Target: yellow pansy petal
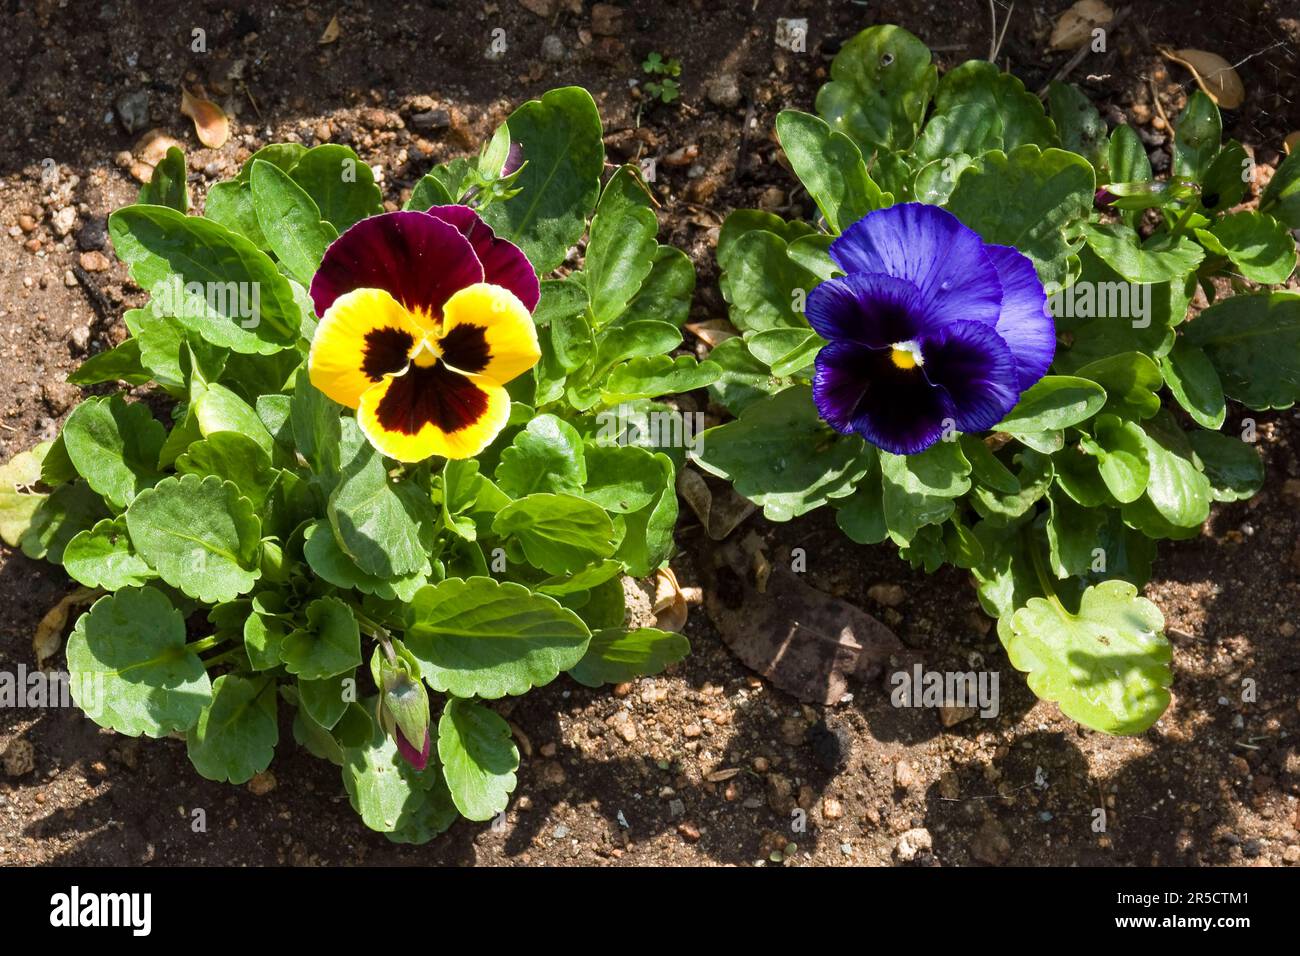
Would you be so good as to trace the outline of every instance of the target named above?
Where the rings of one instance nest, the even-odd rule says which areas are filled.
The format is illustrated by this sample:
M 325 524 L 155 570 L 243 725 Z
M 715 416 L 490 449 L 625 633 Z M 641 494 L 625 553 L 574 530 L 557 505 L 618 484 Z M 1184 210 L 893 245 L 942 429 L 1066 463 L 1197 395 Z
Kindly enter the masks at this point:
M 357 408 L 363 394 L 386 376 L 398 372 L 407 366 L 409 353 L 425 334 L 425 330 L 387 291 L 376 289 L 357 289 L 338 297 L 320 320 L 309 353 L 308 366 L 311 383 L 335 401 L 350 408 Z
M 470 458 L 484 450 L 507 424 L 510 412 L 510 398 L 502 386 L 483 376 L 462 374 L 440 362 L 427 366 L 411 365 L 405 373 L 390 377 L 368 389 L 362 397 L 357 413 L 357 421 L 370 442 L 385 455 L 403 462 L 420 461 L 435 455 L 456 459 Z
M 505 383 L 533 367 L 540 357 L 536 328 L 526 307 L 510 290 L 487 283 L 479 283 L 461 289 L 448 300 L 443 309 L 443 330 L 438 345 L 447 364 L 463 372 L 485 375 L 496 382 Z

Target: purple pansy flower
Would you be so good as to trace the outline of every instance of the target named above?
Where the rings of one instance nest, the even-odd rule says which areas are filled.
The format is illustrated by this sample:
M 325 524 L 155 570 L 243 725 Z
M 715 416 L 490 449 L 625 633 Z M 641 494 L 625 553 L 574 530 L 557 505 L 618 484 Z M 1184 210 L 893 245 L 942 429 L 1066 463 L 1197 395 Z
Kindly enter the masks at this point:
M 808 297 L 806 315 L 812 327 L 828 342 L 816 357 L 813 393 L 820 416 L 840 433 L 855 433 L 893 454 L 916 454 L 936 443 L 948 428 L 971 433 L 992 427 L 1014 407 L 1021 393 L 1045 374 L 1055 353 L 1055 328 L 1043 287 L 1030 260 L 1011 247 L 987 244 L 948 211 L 928 204 L 908 203 L 873 211 L 851 226 L 830 245 L 830 256 L 846 275 L 823 282 Z

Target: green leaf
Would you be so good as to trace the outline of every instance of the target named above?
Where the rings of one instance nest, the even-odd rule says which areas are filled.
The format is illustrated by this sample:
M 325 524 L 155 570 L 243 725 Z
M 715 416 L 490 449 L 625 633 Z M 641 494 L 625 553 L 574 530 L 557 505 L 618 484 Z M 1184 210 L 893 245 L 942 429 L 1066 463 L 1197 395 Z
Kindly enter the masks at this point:
M 1015 476 L 1020 489 L 1013 493 L 1002 493 L 978 484 L 973 487 L 971 502 L 977 512 L 989 522 L 1004 525 L 1028 513 L 1046 493 L 1054 475 L 1053 457 L 1026 447 L 1013 456 L 1013 463 L 1019 463 L 1019 468 Z
M 1185 177 L 1199 182 L 1219 151 L 1222 133 L 1221 117 L 1217 106 L 1207 94 L 1200 90 L 1195 90 L 1188 99 L 1187 105 L 1175 124 L 1172 171 L 1175 177 Z
M 1228 214 L 1212 227 L 1211 231 L 1228 256 L 1246 278 L 1262 284 L 1279 284 L 1285 282 L 1295 269 L 1297 258 L 1296 243 L 1287 226 L 1270 216 L 1253 211 Z
M 427 580 L 427 567 L 403 576 L 388 578 L 369 574 L 359 568 L 352 559 L 345 554 L 336 539 L 328 520 L 320 519 L 306 527 L 303 548 L 305 557 L 311 570 L 326 582 L 343 589 L 353 588 L 366 594 L 372 594 L 382 599 L 408 601 Z
M 0 539 L 10 547 L 17 547 L 23 536 L 31 526 L 34 515 L 41 504 L 48 496 L 32 489 L 42 478 L 42 464 L 52 446 L 49 442 L 39 444 L 30 450 L 19 453 L 0 468 Z
M 646 507 L 623 516 L 623 523 L 626 529 L 615 556 L 632 576 L 644 577 L 651 575 L 671 557 L 674 547 L 673 532 L 678 516 L 678 502 L 675 487 L 675 465 L 665 453 L 655 453 L 647 467 L 658 487 L 655 499 Z
M 1169 235 L 1161 234 L 1142 242 L 1131 227 L 1119 223 L 1102 225 L 1084 225 L 1082 230 L 1091 249 L 1108 265 L 1130 283 L 1156 283 L 1180 279 L 1195 271 L 1204 257 L 1204 250 L 1189 238 L 1184 236 L 1173 240 Z
M 260 575 L 259 565 L 261 525 L 250 501 L 242 496 L 234 483 L 212 476 L 189 475 L 168 478 L 137 496 L 125 514 L 130 537 L 140 555 L 156 570 L 164 581 L 188 595 L 208 604 L 226 602 L 250 590 Z
M 512 536 L 517 539 L 530 563 L 550 574 L 572 573 L 595 560 L 609 557 L 615 552 L 616 538 L 610 518 L 599 505 L 576 496 L 565 494 L 536 493 L 512 502 L 497 513 L 492 525 L 493 533 L 503 537 Z
M 763 230 L 754 230 L 741 235 L 730 248 L 725 270 L 720 279 L 721 290 L 730 307 L 731 320 L 741 331 L 758 331 L 776 328 L 808 328 L 800 306 L 820 280 L 814 273 L 792 260 L 788 254 L 786 241 L 774 233 Z
M 147 405 L 140 403 L 127 404 L 121 394 L 89 399 L 74 409 L 64 428 L 63 438 L 69 457 L 78 471 L 96 491 L 117 509 L 123 509 L 133 501 L 140 492 L 155 484 L 161 477 L 156 465 L 166 433 L 163 425 L 154 418 Z
M 1145 434 L 1150 473 L 1145 495 L 1159 515 L 1175 527 L 1192 528 L 1200 526 L 1208 516 L 1211 499 L 1210 482 L 1195 463 L 1191 443 L 1167 411 L 1141 424 Z
M 1041 150 L 1035 145 L 1023 145 L 1007 153 L 994 150 L 980 157 L 977 165 L 961 174 L 947 207 L 968 226 L 978 232 L 986 242 L 1013 246 L 1034 262 L 1041 280 L 1063 287 L 1074 268 L 1071 262 L 1078 246 L 1068 237 L 1067 227 L 1089 215 L 1093 205 L 1095 180 L 1091 166 L 1079 155 L 1056 149 Z
M 385 833 L 396 842 L 423 843 L 445 830 L 458 818 L 437 760 L 431 760 L 423 771 L 416 771 L 401 758 L 393 738 L 384 733 L 382 728 L 372 723 L 369 738 L 358 746 L 348 746 L 343 749 L 343 780 L 353 808 L 370 829 Z
M 959 441 L 963 454 L 971 466 L 971 476 L 972 480 L 992 490 L 1006 494 L 1017 494 L 1020 490 L 1020 484 L 1018 479 L 994 453 L 984 441 L 974 435 L 962 434 Z
M 233 482 L 243 496 L 259 509 L 264 505 L 272 486 L 279 477 L 280 471 L 273 467 L 269 455 L 258 442 L 241 433 L 230 431 L 213 432 L 207 439 L 193 443 L 174 463 L 178 474 L 212 475 Z
M 152 378 L 151 371 L 144 367 L 141 358 L 141 342 L 135 338 L 129 338 L 121 344 L 92 356 L 66 378 L 69 383 L 85 386 L 110 382 L 124 381 L 133 385 L 143 384 Z
M 849 137 L 831 127 L 818 117 L 793 110 L 785 110 L 776 117 L 777 135 L 794 171 L 818 206 L 833 232 L 841 232 L 851 224 L 884 204 L 879 187 L 871 180 L 859 149 Z
M 995 426 L 995 430 L 1018 435 L 1027 435 L 1047 430 L 1062 429 L 1086 420 L 1098 412 L 1106 403 L 1107 393 L 1100 385 L 1085 378 L 1073 376 L 1046 375 L 1023 393 L 1018 403 L 1001 423 Z
M 1077 369 L 1076 376 L 1099 383 L 1108 395 L 1103 410 L 1131 418 L 1149 418 L 1161 408 L 1158 392 L 1164 382 L 1160 368 L 1151 358 L 1140 352 L 1133 351 L 1120 353 L 1091 362 Z
M 1266 213 L 1279 219 L 1292 229 L 1300 228 L 1300 150 L 1287 156 L 1271 178 L 1261 197 L 1259 208 L 1261 212 Z
M 373 172 L 350 147 L 330 143 L 316 146 L 302 154 L 289 173 L 293 180 L 313 201 L 319 212 L 319 217 L 332 225 L 340 234 L 360 220 L 383 211 L 381 190 L 374 182 Z
M 419 570 L 425 565 L 427 550 L 422 542 L 418 520 L 420 514 L 411 496 L 401 496 L 390 481 L 381 455 L 361 437 L 354 421 L 348 418 L 345 422 L 344 461 L 339 483 L 330 497 L 326 513 L 342 548 L 365 573 L 382 578 L 407 575 Z
M 521 191 L 509 200 L 495 202 L 483 210 L 483 217 L 499 236 L 511 240 L 521 247 L 539 274 L 547 274 L 563 263 L 569 248 L 577 243 L 583 234 L 587 216 L 599 197 L 604 158 L 601 119 L 591 95 L 579 87 L 567 87 L 549 91 L 539 100 L 531 100 L 514 111 L 507 120 L 512 140 L 521 145 L 527 161 L 514 185 Z
M 1058 601 L 1035 597 L 1013 615 L 1005 642 L 1012 665 L 1028 674 L 1029 687 L 1041 698 L 1057 702 L 1065 715 L 1091 728 L 1111 734 L 1138 734 L 1154 724 L 1169 704 L 1171 647 L 1163 634 L 1164 619 L 1156 605 L 1137 595 L 1137 589 L 1128 582 L 1113 580 L 1087 589 L 1082 597 L 1078 615 L 1067 612 Z
M 476 696 L 491 699 L 524 693 L 532 687 L 544 685 L 583 659 L 591 634 L 578 616 L 548 596 L 531 593 L 522 585 L 481 577 L 453 578 L 422 589 L 411 602 L 405 644 L 418 661 L 424 678 L 433 689 L 460 697 Z
M 614 369 L 601 392 L 602 401 L 609 404 L 638 399 L 677 394 L 706 386 L 717 380 L 722 371 L 717 365 L 707 360 L 700 362 L 690 356 L 671 357 L 667 354 L 633 359 Z
M 1127 125 L 1120 125 L 1112 132 L 1108 150 L 1108 161 L 1110 172 L 1110 182 L 1126 183 L 1135 182 L 1150 182 L 1153 177 L 1153 171 L 1140 137 L 1132 127 Z
M 1178 337 L 1171 352 L 1160 359 L 1163 376 L 1178 404 L 1202 427 L 1216 430 L 1222 425 L 1226 415 L 1226 402 L 1219 376 L 1204 349 L 1190 344 L 1185 337 Z
M 570 676 L 585 686 L 596 687 L 609 683 L 619 683 L 660 673 L 668 666 L 683 659 L 690 651 L 689 641 L 682 635 L 653 628 L 610 628 L 594 632 L 587 652 L 579 663 L 570 670 Z
M 1187 436 L 1210 484 L 1211 496 L 1217 501 L 1233 501 L 1250 499 L 1259 491 L 1264 481 L 1263 463 L 1255 447 L 1231 436 L 1211 431 L 1195 430 Z
M 324 597 L 313 601 L 306 609 L 307 627 L 297 628 L 286 636 L 280 648 L 280 656 L 289 672 L 307 680 L 321 680 L 353 671 L 361 662 L 359 626 L 350 607 L 336 597 Z
M 79 480 L 58 486 L 48 496 L 44 496 L 31 515 L 29 527 L 21 534 L 19 543 L 24 554 L 34 560 L 45 559 L 56 564 L 62 562 L 66 545 L 80 531 L 90 529 L 99 520 L 109 516 L 109 511 L 102 499 L 83 481 Z
M 1096 559 L 1095 552 L 1103 525 L 1107 522 L 1110 511 L 1102 508 L 1088 508 L 1079 504 L 1057 487 L 1052 487 L 1048 494 L 1050 508 L 1045 527 L 1051 571 L 1059 578 L 1087 575 Z
M 403 208 L 407 210 L 426 211 L 432 207 L 454 204 L 455 198 L 450 193 L 446 185 L 431 173 L 421 178 L 413 188 L 410 197 Z
M 1137 500 L 1147 488 L 1151 476 L 1150 461 L 1145 433 L 1139 425 L 1112 415 L 1099 415 L 1095 423 L 1095 443 L 1085 446 L 1097 457 L 1099 473 L 1109 492 L 1118 502 L 1127 503 Z
M 511 739 L 511 729 L 507 722 L 495 712 L 476 702 L 453 697 L 448 700 L 438 725 L 438 754 L 451 797 L 461 815 L 471 820 L 484 821 L 491 819 L 507 807 L 509 795 L 516 786 L 516 771 L 519 764 L 518 751 Z
M 174 731 L 186 731 L 197 722 L 213 691 L 200 657 L 185 646 L 185 620 L 163 593 L 152 587 L 122 589 L 97 601 L 77 622 L 67 642 L 69 685 L 74 701 L 95 723 L 129 736 L 162 737 Z
M 931 62 L 931 52 L 922 41 L 900 27 L 885 25 L 871 27 L 859 33 L 841 48 L 832 62 L 829 82 L 822 86 L 816 97 L 816 110 L 833 128 L 851 136 L 866 157 L 880 151 L 908 150 L 913 143 L 938 82 L 937 69 Z
M 904 456 L 883 452 L 879 453 L 882 477 L 883 511 L 890 538 L 900 545 L 906 545 L 924 525 L 943 523 L 955 511 L 955 500 L 970 489 L 970 466 L 957 441 L 941 441 L 919 454 Z
M 585 452 L 588 476 L 584 486 L 576 492 L 609 512 L 619 514 L 630 514 L 651 505 L 663 489 L 654 454 L 641 447 L 621 445 L 608 446 L 588 445 Z
M 83 585 L 113 591 L 132 586 L 142 585 L 155 576 L 147 563 L 132 550 L 124 517 L 99 521 L 92 529 L 81 531 L 69 541 L 63 555 L 63 565 L 68 574 Z
M 502 491 L 514 498 L 520 498 L 536 492 L 551 492 L 559 494 L 578 494 L 588 478 L 582 440 L 576 429 L 561 419 L 547 413 L 533 418 L 523 430 L 516 434 L 510 445 L 503 450 L 493 477 Z
M 117 255 L 127 264 L 133 281 L 152 294 L 151 306 L 156 314 L 170 315 L 212 344 L 244 353 L 270 354 L 292 345 L 297 340 L 301 313 L 287 279 L 280 274 L 268 257 L 242 236 L 206 219 L 187 216 L 173 209 L 157 206 L 127 206 L 109 215 L 109 230 Z
M 287 174 L 274 165 L 264 161 L 253 161 L 250 179 L 253 201 L 259 225 L 271 249 L 289 274 L 303 284 L 309 285 L 329 244 L 338 238 L 338 231 L 328 222 L 322 221 L 320 211 L 307 193 Z
M 727 215 L 719 232 L 716 254 L 719 269 L 724 272 L 734 267 L 736 260 L 736 244 L 744 236 L 752 232 L 765 231 L 775 235 L 784 242 L 791 243 L 802 237 L 815 234 L 815 228 L 799 220 L 787 221 L 772 213 L 755 209 L 738 209 Z
M 618 321 L 624 323 L 643 321 L 663 321 L 679 327 L 688 319 L 696 281 L 694 265 L 682 250 L 669 246 L 659 246 L 655 252 L 650 272 Z
M 949 71 L 940 79 L 935 97 L 935 108 L 916 144 L 915 155 L 922 161 L 933 161 L 957 154 L 979 156 L 991 150 L 1007 152 L 1027 144 L 1045 148 L 1060 145 L 1054 124 L 1047 118 L 1041 100 L 1026 91 L 1021 80 L 986 60 L 970 60 Z
M 604 189 L 591 224 L 584 268 L 593 317 L 597 327 L 605 325 L 622 314 L 652 270 L 658 221 L 652 208 L 649 194 L 635 166 L 625 165 L 617 170 Z
M 831 432 L 819 418 L 809 387 L 792 387 L 747 406 L 738 420 L 703 431 L 694 459 L 705 471 L 731 481 L 739 493 L 762 507 L 768 520 L 785 521 L 812 510 L 832 499 L 851 495 L 855 482 L 867 472 L 871 461 L 864 442 L 857 436 L 844 436 Z
M 1270 295 L 1236 295 L 1216 303 L 1201 313 L 1187 328 L 1185 338 L 1188 344 L 1203 348 L 1218 372 L 1225 394 L 1254 409 L 1288 408 L 1300 398 L 1300 296 L 1292 293 L 1274 293 Z
M 258 594 L 251 603 L 251 613 L 244 619 L 243 634 L 246 649 L 253 670 L 273 670 L 281 665 L 281 648 L 288 633 L 287 610 L 280 592 L 271 591 Z
M 174 146 L 169 148 L 164 156 L 153 169 L 151 179 L 140 188 L 137 203 L 169 207 L 183 213 L 188 212 L 190 200 L 187 184 L 187 172 L 185 156 L 180 148 Z
M 270 766 L 279 737 L 277 718 L 277 697 L 275 680 L 269 677 L 249 678 L 231 672 L 218 678 L 212 685 L 212 699 L 187 734 L 187 752 L 191 762 L 201 776 L 209 780 L 242 784 Z
M 1109 143 L 1106 124 L 1095 106 L 1075 85 L 1057 81 L 1049 83 L 1048 100 L 1052 119 L 1060 136 L 1061 144 L 1064 149 L 1080 154 L 1087 158 L 1100 178 L 1108 165 Z
M 781 389 L 785 384 L 772 375 L 769 367 L 749 351 L 744 338 L 734 337 L 724 341 L 710 351 L 708 359 L 721 369 L 718 379 L 708 387 L 710 396 L 734 415 L 738 415 L 748 406 Z

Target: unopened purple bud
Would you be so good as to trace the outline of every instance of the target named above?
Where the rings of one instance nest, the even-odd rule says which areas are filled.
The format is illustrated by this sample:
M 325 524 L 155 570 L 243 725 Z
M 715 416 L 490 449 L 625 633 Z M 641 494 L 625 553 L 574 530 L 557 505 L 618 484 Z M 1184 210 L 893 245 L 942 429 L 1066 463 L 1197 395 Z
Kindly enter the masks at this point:
M 504 178 L 510 176 L 522 166 L 524 159 L 522 143 L 512 142 L 505 162 L 501 172 L 501 177 Z
M 426 768 L 431 752 L 431 735 L 426 729 L 422 750 L 417 751 L 407 740 L 398 726 L 395 730 L 395 740 L 399 754 L 411 767 L 418 771 L 422 771 Z
M 1118 198 L 1106 188 L 1103 187 L 1096 190 L 1094 198 L 1094 204 L 1096 208 L 1103 209 L 1109 206 Z

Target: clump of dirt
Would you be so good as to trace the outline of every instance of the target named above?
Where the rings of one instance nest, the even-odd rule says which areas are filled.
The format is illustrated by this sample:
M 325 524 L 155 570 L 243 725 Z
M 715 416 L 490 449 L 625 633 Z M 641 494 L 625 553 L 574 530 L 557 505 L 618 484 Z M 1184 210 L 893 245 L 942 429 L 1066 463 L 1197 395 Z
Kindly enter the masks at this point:
M 1256 415 L 1269 479 L 1256 500 L 1217 508 L 1201 538 L 1164 546 L 1147 594 L 1163 608 L 1175 647 L 1175 703 L 1152 731 L 1133 739 L 1086 732 L 1034 697 L 1011 667 L 961 572 L 913 573 L 890 549 L 853 546 L 823 513 L 778 526 L 752 516 L 736 534 L 756 532 L 770 555 L 804 549 L 807 583 L 880 617 L 931 669 L 997 669 L 1002 703 L 995 718 L 892 707 L 881 683 L 854 684 L 850 700 L 830 708 L 802 705 L 769 686 L 732 658 L 700 609 L 691 610 L 692 656 L 666 674 L 595 692 L 564 679 L 498 708 L 529 738 L 516 794 L 501 826 L 460 824 L 428 847 L 398 847 L 364 828 L 347 805 L 335 768 L 294 747 L 287 726 L 271 773 L 240 789 L 205 782 L 192 771 L 179 740 L 131 740 L 102 731 L 73 708 L 0 708 L 0 863 L 139 863 L 830 864 L 1272 864 L 1300 862 L 1299 658 L 1294 619 L 1300 591 L 1299 415 L 1290 411 Z M 569 82 L 591 88 L 606 119 L 610 162 L 654 158 L 663 238 L 689 252 L 701 276 L 693 319 L 725 317 L 711 252 L 729 210 L 754 206 L 806 216 L 812 205 L 780 163 L 771 130 L 780 108 L 809 108 L 837 47 L 870 22 L 898 22 L 929 43 L 944 68 L 989 51 L 988 5 L 979 0 L 829 6 L 805 0 L 661 0 L 592 6 L 569 0 L 340 6 L 338 38 L 320 44 L 330 17 L 303 1 L 234 11 L 217 4 L 61 4 L 48 0 L 13 8 L 0 41 L 0 226 L 9 236 L 0 242 L 0 460 L 53 435 L 82 392 L 63 380 L 85 357 L 122 340 L 121 311 L 142 300 L 106 243 L 105 216 L 136 196 L 130 149 L 144 130 L 157 127 L 185 142 L 195 202 L 266 141 L 348 142 L 376 169 L 395 204 L 432 163 L 469 152 L 516 103 Z M 1168 116 L 1181 108 L 1192 79 L 1157 56 L 1156 45 L 1212 47 L 1240 67 L 1248 100 L 1225 118 L 1225 134 L 1244 142 L 1267 177 L 1300 116 L 1294 92 L 1300 24 L 1279 0 L 1234 7 L 1200 2 L 1145 6 L 1070 74 L 1112 119 L 1135 123 L 1160 164 L 1168 162 Z M 0 547 L 0 671 L 33 665 L 30 638 L 41 615 L 71 587 L 63 573 Z M 1068 57 L 1044 52 L 1059 3 L 1018 3 L 999 60 L 1037 91 Z M 180 89 L 201 86 L 234 116 L 234 137 L 218 151 L 201 147 L 179 109 Z M 652 50 L 683 62 L 681 104 L 653 106 L 633 82 Z M 684 519 L 674 566 L 683 587 L 700 587 L 708 536 Z M 805 52 L 776 47 L 777 18 L 808 18 Z

